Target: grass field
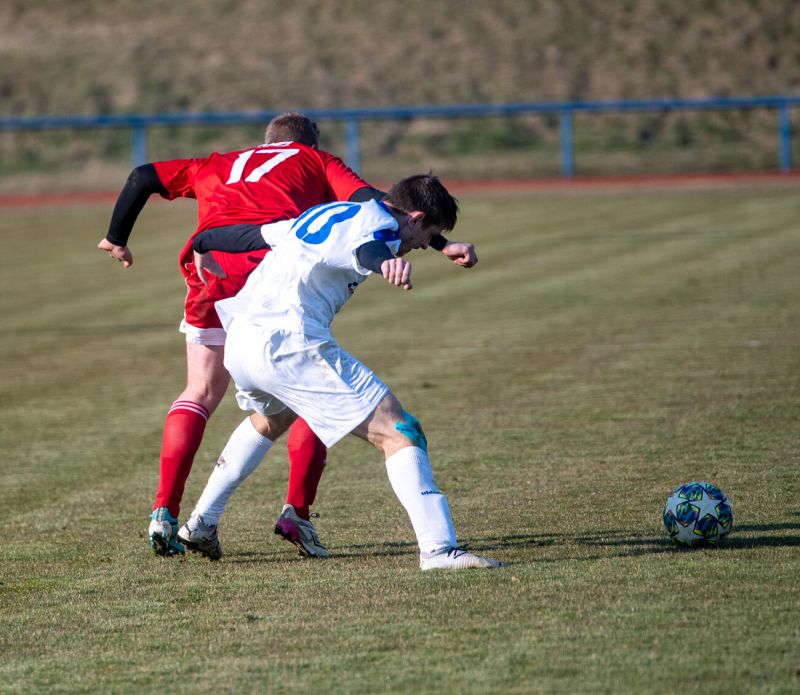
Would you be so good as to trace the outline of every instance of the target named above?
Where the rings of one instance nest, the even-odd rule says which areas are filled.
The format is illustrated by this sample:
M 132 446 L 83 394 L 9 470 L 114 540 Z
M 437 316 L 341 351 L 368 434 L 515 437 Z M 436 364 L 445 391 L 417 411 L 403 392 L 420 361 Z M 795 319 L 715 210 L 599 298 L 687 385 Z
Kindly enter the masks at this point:
M 220 528 L 226 555 L 221 562 L 158 559 L 147 549 L 146 524 L 155 487 L 162 418 L 184 379 L 182 336 L 176 330 L 184 296 L 174 260 L 195 216 L 192 203 L 150 203 L 133 234 L 134 266 L 126 271 L 95 249 L 111 212 L 103 206 L 0 211 L 3 243 L 0 411 L 0 519 L 6 531 L 0 568 L 0 692 L 527 692 L 797 692 L 800 687 L 800 202 L 796 187 L 464 196 L 456 238 L 475 240 L 481 260 L 471 272 L 451 267 L 433 251 L 419 252 L 414 292 L 403 293 L 372 279 L 333 324 L 340 342 L 379 373 L 425 426 L 438 483 L 448 495 L 459 536 L 475 550 L 510 563 L 502 570 L 455 573 L 419 573 L 411 528 L 389 486 L 380 457 L 365 444 L 350 439 L 332 449 L 316 506 L 320 533 L 334 555 L 328 561 L 303 561 L 270 532 L 285 491 L 287 459 L 279 445 L 234 498 Z M 725 548 L 685 552 L 668 545 L 659 516 L 667 495 L 679 482 L 714 480 L 732 499 L 736 526 Z M 196 499 L 228 434 L 242 416 L 229 396 L 211 422 L 187 489 L 184 514 Z

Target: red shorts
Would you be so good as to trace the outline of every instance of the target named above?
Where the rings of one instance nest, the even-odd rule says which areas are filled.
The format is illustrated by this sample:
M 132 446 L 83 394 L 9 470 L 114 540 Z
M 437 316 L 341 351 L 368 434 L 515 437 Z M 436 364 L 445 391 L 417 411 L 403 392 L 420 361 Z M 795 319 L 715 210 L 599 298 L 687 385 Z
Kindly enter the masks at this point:
M 215 259 L 226 273 L 225 279 L 206 274 L 207 284 L 202 283 L 196 273 L 192 256 L 188 256 L 187 262 L 183 263 L 181 268 L 187 287 L 187 293 L 185 304 L 184 324 L 194 329 L 200 329 L 200 334 L 206 329 L 217 329 L 222 332 L 222 325 L 217 315 L 214 305 L 216 301 L 233 296 L 243 287 L 249 275 L 258 265 L 269 249 L 244 253 L 213 252 Z

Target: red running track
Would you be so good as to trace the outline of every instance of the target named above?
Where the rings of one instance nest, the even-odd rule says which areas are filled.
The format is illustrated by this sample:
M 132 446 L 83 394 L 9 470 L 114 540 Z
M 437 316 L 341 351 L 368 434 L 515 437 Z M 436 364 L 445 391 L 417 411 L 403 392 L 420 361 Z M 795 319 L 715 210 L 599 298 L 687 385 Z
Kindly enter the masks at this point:
M 458 194 L 466 193 L 591 190 L 608 190 L 638 188 L 688 188 L 737 186 L 759 184 L 800 184 L 800 171 L 787 173 L 772 172 L 701 174 L 632 175 L 599 177 L 547 178 L 504 180 L 445 180 L 449 189 Z M 58 207 L 76 205 L 113 205 L 119 191 L 97 191 L 91 192 L 38 194 L 0 194 L 0 208 Z M 377 186 L 388 186 L 388 183 L 378 183 Z

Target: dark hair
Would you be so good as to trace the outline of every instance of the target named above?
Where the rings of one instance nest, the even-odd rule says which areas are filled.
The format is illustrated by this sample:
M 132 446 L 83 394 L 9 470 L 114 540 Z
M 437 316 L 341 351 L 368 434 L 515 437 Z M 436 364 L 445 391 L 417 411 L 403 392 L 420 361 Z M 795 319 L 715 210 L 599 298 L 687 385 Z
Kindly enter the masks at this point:
M 319 147 L 319 129 L 316 123 L 303 114 L 290 112 L 274 117 L 267 126 L 265 138 L 266 143 L 284 142 L 288 141 L 297 142 L 313 147 Z
M 458 211 L 458 202 L 447 190 L 438 178 L 432 173 L 409 176 L 395 183 L 386 194 L 384 200 L 394 207 L 406 212 L 420 211 L 425 213 L 425 222 L 439 227 L 443 230 L 451 230 L 455 227 Z

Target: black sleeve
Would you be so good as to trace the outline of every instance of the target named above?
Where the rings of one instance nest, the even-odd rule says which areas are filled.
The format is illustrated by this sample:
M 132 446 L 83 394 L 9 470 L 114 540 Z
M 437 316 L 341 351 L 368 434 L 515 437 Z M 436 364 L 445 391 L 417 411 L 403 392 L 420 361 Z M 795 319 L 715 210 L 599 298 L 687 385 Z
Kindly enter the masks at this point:
M 371 187 L 367 186 L 355 191 L 349 198 L 349 202 L 366 202 L 372 200 L 381 200 L 385 195 L 385 193 Z
M 109 242 L 118 246 L 126 246 L 135 222 L 139 214 L 152 193 L 158 193 L 164 196 L 168 196 L 168 192 L 161 182 L 153 164 L 145 164 L 134 169 L 129 176 L 116 202 L 106 238 Z
M 395 258 L 384 241 L 376 240 L 365 243 L 356 250 L 356 256 L 360 265 L 374 272 L 381 273 L 381 265 L 383 261 Z
M 432 237 L 429 245 L 433 248 L 438 251 L 442 251 L 448 243 L 447 239 L 441 234 L 438 234 Z
M 235 253 L 266 249 L 268 245 L 261 234 L 261 225 L 242 224 L 211 228 L 199 233 L 193 238 L 192 245 L 193 250 L 199 253 L 204 253 L 214 250 Z

